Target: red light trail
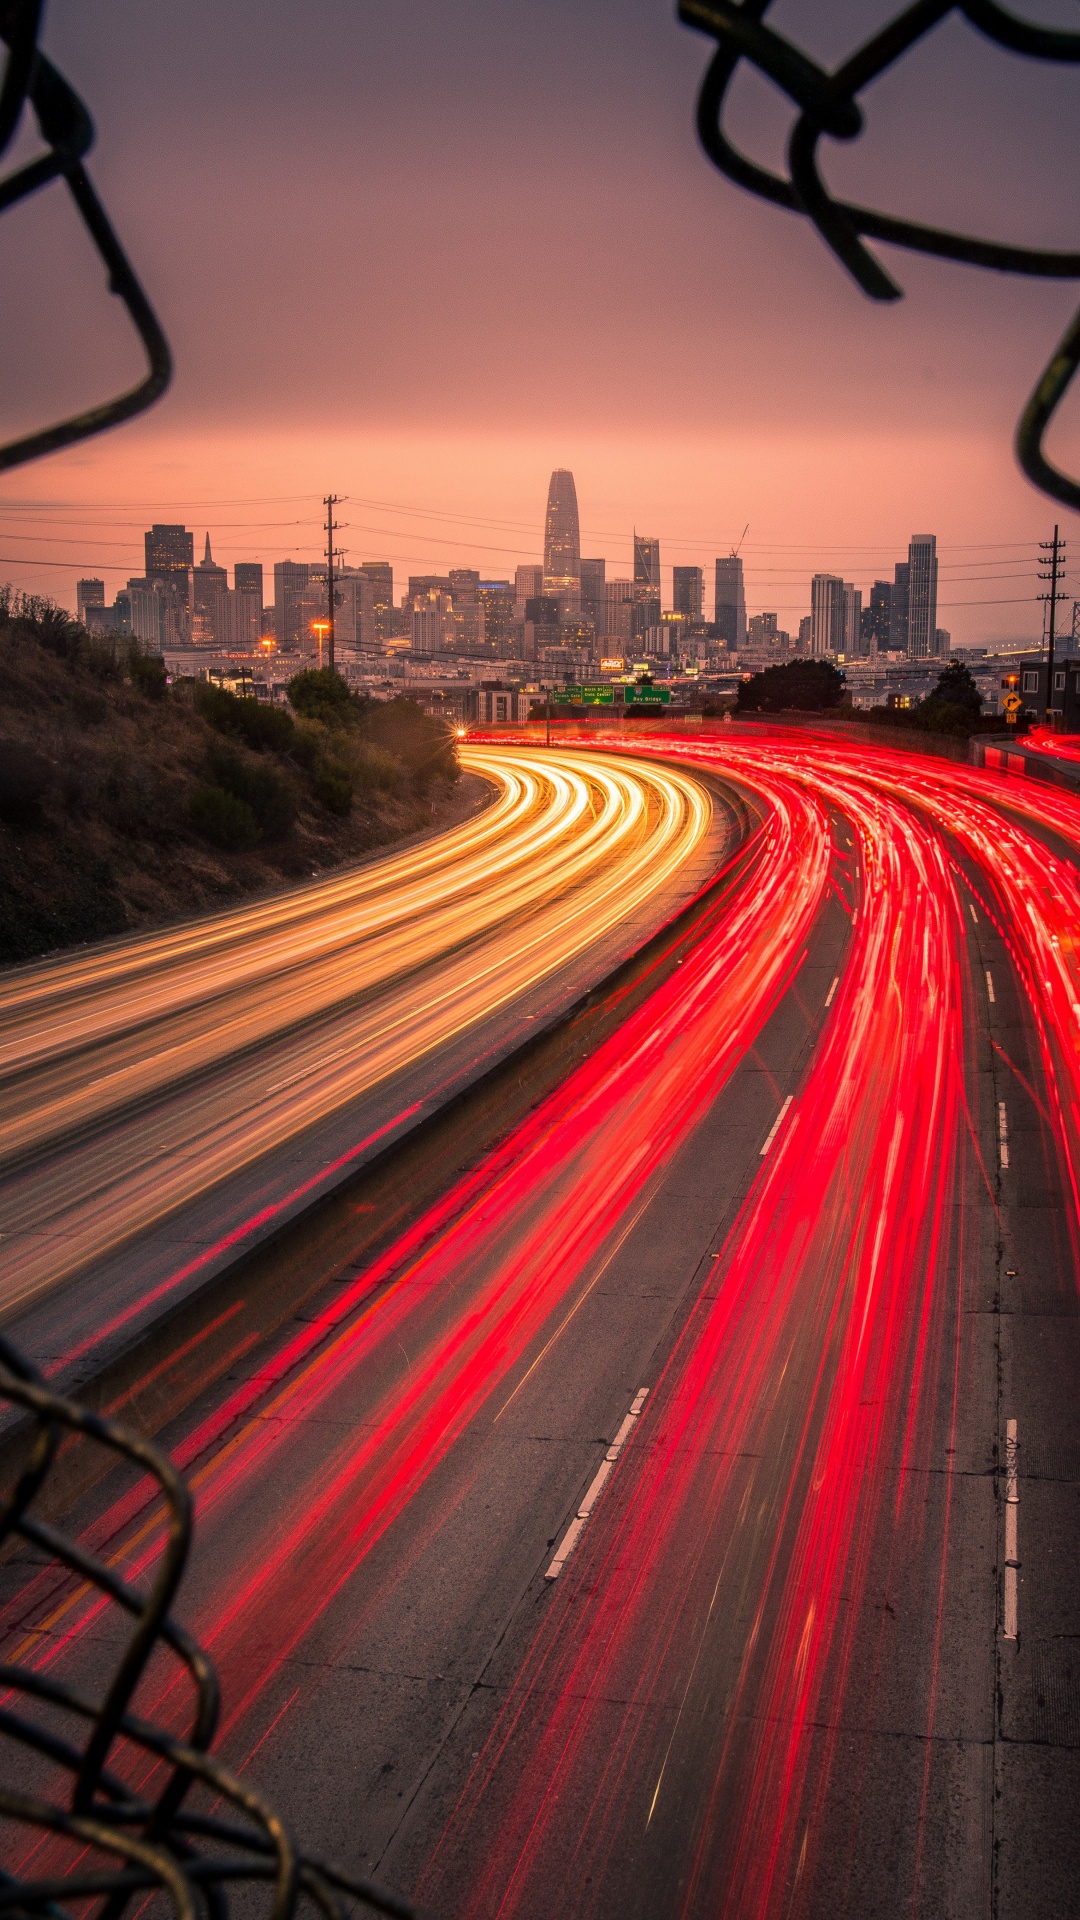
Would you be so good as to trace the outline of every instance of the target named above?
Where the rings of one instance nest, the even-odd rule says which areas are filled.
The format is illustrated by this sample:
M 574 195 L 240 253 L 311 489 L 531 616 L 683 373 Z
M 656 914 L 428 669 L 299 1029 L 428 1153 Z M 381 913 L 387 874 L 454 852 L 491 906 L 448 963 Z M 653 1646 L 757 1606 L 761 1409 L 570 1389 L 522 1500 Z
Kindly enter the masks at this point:
M 723 738 L 635 737 L 632 750 L 711 768 L 749 786 L 765 812 L 748 880 L 714 915 L 680 969 L 539 1108 L 274 1358 L 271 1374 L 240 1386 L 181 1446 L 216 1569 L 193 1623 L 223 1670 L 229 1745 L 252 1756 L 267 1738 L 266 1688 L 483 1409 L 494 1404 L 597 1276 L 796 978 L 826 899 L 839 898 L 851 922 L 845 961 L 813 1057 L 641 1416 L 640 1431 L 562 1578 L 419 1889 L 430 1909 L 487 1916 L 546 1913 L 552 1877 L 575 1887 L 574 1913 L 643 1910 L 666 1872 L 667 1908 L 754 1917 L 810 1912 L 844 1703 L 870 1706 L 881 1677 L 856 1653 L 854 1631 L 870 1587 L 929 1557 L 938 1581 L 923 1597 L 923 1802 L 914 1811 L 915 1877 L 939 1694 L 944 1586 L 951 1548 L 951 1476 L 931 1503 L 916 1468 L 935 1418 L 952 1430 L 966 1378 L 961 1312 L 971 1272 L 971 1202 L 995 1183 L 981 1145 L 973 1054 L 978 1020 L 967 939 L 975 905 L 1002 937 L 1042 1055 L 1042 1097 L 1071 1198 L 1067 1231 L 1080 1254 L 1080 895 L 1075 864 L 1053 841 L 1080 852 L 1080 801 L 1059 790 L 885 750 L 850 748 L 795 729 L 760 729 Z M 38 1575 L 0 1617 L 16 1656 L 42 1665 L 83 1663 L 100 1604 Z M 132 1571 L 158 1552 L 157 1520 L 133 1492 L 92 1529 Z M 372 1383 L 363 1425 L 342 1436 L 329 1416 L 335 1392 L 362 1370 Z M 851 823 L 858 867 L 831 836 L 829 812 Z M 259 1494 L 276 1472 L 282 1489 L 273 1507 Z

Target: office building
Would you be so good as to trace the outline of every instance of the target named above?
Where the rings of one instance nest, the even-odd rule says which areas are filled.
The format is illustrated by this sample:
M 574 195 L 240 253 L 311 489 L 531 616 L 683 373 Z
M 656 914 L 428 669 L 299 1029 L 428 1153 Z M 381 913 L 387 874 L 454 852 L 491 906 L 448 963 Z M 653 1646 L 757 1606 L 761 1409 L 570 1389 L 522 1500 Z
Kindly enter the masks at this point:
M 634 532 L 634 586 L 633 635 L 643 641 L 648 630 L 659 625 L 661 616 L 660 545 L 656 537 L 640 535 Z
M 514 617 L 519 623 L 524 621 L 526 601 L 543 595 L 543 568 L 535 565 L 523 565 L 517 567 L 515 575 L 515 608 Z
M 451 591 L 451 581 L 449 575 L 438 575 L 408 576 L 408 601 L 421 600 L 433 592 L 449 595 Z
M 605 606 L 606 563 L 604 558 L 582 558 L 580 564 L 581 576 L 581 613 L 591 621 L 595 635 L 599 635 L 603 630 Z
M 209 533 L 206 533 L 204 558 L 192 571 L 191 638 L 193 645 L 220 645 L 224 638 L 225 616 L 222 601 L 228 590 L 227 570 L 213 561 Z
M 80 623 L 86 624 L 85 615 L 89 607 L 104 607 L 106 603 L 104 581 L 97 579 L 88 578 L 77 582 L 77 617 Z
M 895 564 L 890 614 L 890 650 L 904 653 L 908 652 L 909 571 L 909 566 L 907 562 Z
M 797 642 L 797 652 L 808 655 L 811 651 L 812 635 L 812 615 L 802 616 L 799 623 Z
M 411 644 L 413 654 L 430 656 L 436 653 L 453 651 L 455 647 L 454 607 L 451 594 L 432 587 L 425 593 L 411 596 Z
M 480 631 L 480 614 L 478 596 L 480 577 L 478 571 L 458 568 L 450 570 L 449 587 L 454 614 L 455 639 L 454 650 L 465 655 L 475 655 L 478 651 Z
M 515 610 L 515 589 L 508 580 L 480 581 L 477 593 L 481 620 L 480 643 L 483 652 L 497 659 L 513 658 L 515 650 L 514 616 Z
M 360 645 L 369 650 L 384 650 L 396 631 L 393 572 L 391 563 L 384 561 L 362 562 L 358 573 L 362 576 L 360 618 Z
M 692 566 L 675 566 L 673 570 L 673 592 L 672 601 L 673 611 L 690 621 L 699 622 L 703 619 L 704 570 L 700 567 Z
M 144 536 L 145 572 L 148 579 L 167 580 L 182 576 L 186 586 L 188 573 L 194 564 L 194 535 L 181 525 L 155 523 Z
M 546 510 L 543 579 L 543 597 L 557 597 L 564 612 L 575 613 L 580 609 L 581 581 L 579 516 L 575 484 L 572 471 L 556 469 L 551 476 Z
M 863 608 L 860 626 L 860 651 L 864 656 L 873 658 L 888 651 L 891 643 L 891 618 L 893 583 L 877 579 L 871 588 L 869 605 Z
M 164 644 L 164 599 L 158 583 L 145 577 L 130 577 L 126 589 L 129 607 L 129 629 L 131 636 L 151 651 L 161 651 Z
M 845 624 L 845 584 L 841 577 L 823 573 L 813 576 L 811 592 L 811 616 L 810 651 L 815 658 L 844 652 Z
M 841 649 L 847 659 L 857 658 L 861 649 L 861 632 L 862 592 L 851 584 L 845 582 L 843 588 L 843 641 Z
M 297 649 L 306 633 L 303 610 L 300 604 L 307 590 L 312 569 L 309 563 L 287 560 L 274 563 L 274 578 L 275 634 L 279 649 L 289 651 Z
M 948 661 L 951 654 L 951 631 L 937 628 L 935 637 L 936 641 L 935 656 L 939 659 Z M 1066 640 L 1066 652 L 1069 644 Z
M 263 568 L 261 563 L 252 562 L 234 564 L 234 590 L 245 595 L 257 595 L 260 611 L 263 606 Z
M 936 552 L 936 537 L 932 535 L 916 535 L 910 540 L 908 556 L 908 629 L 907 652 L 910 659 L 926 659 L 936 657 L 938 562 Z
M 189 645 L 191 636 L 192 582 L 194 559 L 194 535 L 181 525 L 157 522 L 144 536 L 145 577 L 160 590 L 163 603 L 163 643 L 171 647 Z
M 605 581 L 604 612 L 601 636 L 608 645 L 609 651 L 617 654 L 629 650 L 633 632 L 634 592 L 634 583 L 626 578 Z
M 220 644 L 228 651 L 253 651 L 259 646 L 263 632 L 263 611 L 261 591 L 239 586 L 232 591 L 225 593 L 219 602 L 221 622 Z M 240 572 L 239 566 L 234 569 L 234 576 Z
M 774 612 L 764 612 L 748 619 L 747 644 L 749 649 L 758 651 L 787 652 L 790 647 L 789 634 L 778 628 L 778 615 Z
M 562 642 L 560 621 L 561 613 L 561 598 L 549 595 L 532 597 L 525 604 L 523 655 L 526 661 L 537 662 L 547 657 L 551 649 L 560 649 Z
M 746 642 L 746 613 L 742 557 L 733 554 L 715 561 L 714 621 L 718 641 L 730 649 L 740 649 Z

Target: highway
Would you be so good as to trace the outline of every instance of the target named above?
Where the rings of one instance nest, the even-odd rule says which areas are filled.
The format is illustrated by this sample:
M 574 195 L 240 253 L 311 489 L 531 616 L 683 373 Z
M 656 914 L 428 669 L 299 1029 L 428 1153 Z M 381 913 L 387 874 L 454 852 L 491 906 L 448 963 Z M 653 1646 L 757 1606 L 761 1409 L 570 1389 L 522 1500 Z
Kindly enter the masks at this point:
M 226 1704 L 222 1748 L 319 1849 L 412 1893 L 435 1915 L 1003 1916 L 1080 1913 L 1080 1597 L 1075 1580 L 1080 1512 L 1080 803 L 1066 792 L 942 762 L 758 726 L 605 743 L 611 768 L 706 771 L 745 796 L 753 823 L 731 886 L 702 912 L 675 965 L 565 1079 L 380 1244 L 346 1265 L 314 1305 L 174 1424 L 166 1438 L 196 1491 L 200 1538 L 181 1612 L 220 1664 Z M 6 1654 L 80 1681 L 101 1673 L 112 1639 L 100 1603 L 49 1571 L 8 1567 L 0 1623 Z M 160 1550 L 159 1516 L 139 1486 L 100 1487 L 77 1516 L 85 1538 L 131 1571 Z M 141 1705 L 181 1727 L 185 1702 L 162 1670 Z
M 455 830 L 337 877 L 229 913 L 6 974 L 0 984 L 0 1235 L 5 1249 L 0 1308 L 5 1320 L 91 1269 L 326 1118 L 486 1021 L 592 948 L 659 896 L 700 845 L 710 824 L 711 803 L 700 783 L 676 770 L 563 755 L 557 761 L 476 749 L 462 756 L 468 768 L 498 789 L 494 804 Z

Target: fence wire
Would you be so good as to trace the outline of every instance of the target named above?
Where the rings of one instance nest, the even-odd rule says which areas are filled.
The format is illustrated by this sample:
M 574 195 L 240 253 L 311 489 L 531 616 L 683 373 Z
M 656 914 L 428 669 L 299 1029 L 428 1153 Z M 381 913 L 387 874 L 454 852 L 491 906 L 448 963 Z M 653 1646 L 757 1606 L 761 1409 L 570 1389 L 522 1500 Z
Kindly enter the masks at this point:
M 735 183 L 766 200 L 808 218 L 869 298 L 891 302 L 903 292 L 864 241 L 869 239 L 995 271 L 1054 279 L 1080 278 L 1080 253 L 1018 247 L 904 220 L 834 197 L 822 177 L 817 151 L 823 136 L 851 142 L 866 124 L 858 95 L 950 14 L 960 13 L 971 26 L 1015 55 L 1060 63 L 1080 63 L 1080 33 L 1054 30 L 1016 18 L 994 0 L 917 0 L 830 73 L 764 21 L 772 0 L 678 0 L 679 18 L 719 43 L 698 95 L 697 126 L 700 140 L 711 161 Z M 787 178 L 760 166 L 735 147 L 724 128 L 723 114 L 729 87 L 741 61 L 748 61 L 789 98 L 799 112 L 789 139 Z M 1080 484 L 1052 466 L 1042 449 L 1047 429 L 1080 363 L 1080 313 L 1076 315 L 1022 413 L 1016 436 L 1017 456 L 1026 476 L 1046 494 L 1080 510 Z
M 82 101 L 37 46 L 44 0 L 0 0 L 0 39 L 8 47 L 0 89 L 0 158 L 7 151 L 23 122 L 25 108 L 31 108 L 46 151 L 0 179 L 0 215 L 53 181 L 64 180 L 88 233 L 107 271 L 109 289 L 121 299 L 147 354 L 148 371 L 141 383 L 111 400 L 0 446 L 0 472 L 89 437 L 144 411 L 162 394 L 171 379 L 172 363 L 167 340 L 82 164 L 95 139 L 93 123 Z
M 22 1409 L 34 1424 L 26 1464 L 11 1489 L 0 1495 L 0 1551 L 21 1538 L 34 1554 L 73 1577 L 51 1594 L 100 1595 L 116 1611 L 94 1625 L 95 1658 L 114 1643 L 113 1622 L 128 1621 L 103 1694 L 93 1700 L 48 1673 L 44 1664 L 0 1663 L 0 1820 L 5 1828 L 4 1857 L 14 1871 L 0 1870 L 0 1914 L 14 1912 L 45 1920 L 81 1920 L 90 1911 L 103 1920 L 118 1920 L 134 1901 L 140 1912 L 149 1896 L 160 1913 L 163 1900 L 178 1920 L 230 1920 L 230 1898 L 242 1887 L 263 1892 L 258 1911 L 267 1920 L 288 1920 L 305 1901 L 329 1920 L 348 1920 L 358 1903 L 399 1920 L 416 1920 L 416 1909 L 397 1895 L 301 1853 L 274 1808 L 210 1756 L 218 1715 L 218 1688 L 211 1661 L 170 1614 L 183 1573 L 191 1538 L 191 1499 L 185 1483 L 161 1451 L 117 1424 L 49 1391 L 13 1345 L 0 1335 L 0 1398 Z M 61 1442 L 73 1437 L 130 1464 L 156 1481 L 163 1497 L 165 1542 L 152 1577 L 142 1590 L 34 1512 L 46 1501 Z M 184 1739 L 133 1713 L 132 1702 L 151 1657 L 164 1653 L 187 1678 L 192 1700 Z M 43 1831 L 61 1843 L 34 1872 Z M 129 1782 L 134 1771 L 150 1778 L 139 1792 Z M 254 1916 L 250 1892 L 244 1902 L 245 1920 Z

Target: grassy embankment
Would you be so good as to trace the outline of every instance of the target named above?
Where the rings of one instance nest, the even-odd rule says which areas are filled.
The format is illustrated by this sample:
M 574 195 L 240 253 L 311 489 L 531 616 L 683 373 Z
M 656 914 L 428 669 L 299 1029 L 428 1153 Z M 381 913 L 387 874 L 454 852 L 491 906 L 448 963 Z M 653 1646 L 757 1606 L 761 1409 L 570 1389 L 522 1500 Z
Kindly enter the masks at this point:
M 293 682 L 287 710 L 189 682 L 169 687 L 159 662 L 129 644 L 89 635 L 63 611 L 0 588 L 0 961 L 9 962 L 217 908 L 351 860 L 428 825 L 445 810 L 459 767 L 448 730 L 408 701 L 369 702 L 350 694 L 336 675 L 303 673 Z

